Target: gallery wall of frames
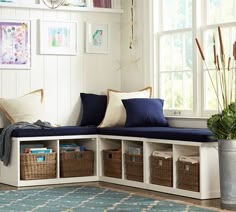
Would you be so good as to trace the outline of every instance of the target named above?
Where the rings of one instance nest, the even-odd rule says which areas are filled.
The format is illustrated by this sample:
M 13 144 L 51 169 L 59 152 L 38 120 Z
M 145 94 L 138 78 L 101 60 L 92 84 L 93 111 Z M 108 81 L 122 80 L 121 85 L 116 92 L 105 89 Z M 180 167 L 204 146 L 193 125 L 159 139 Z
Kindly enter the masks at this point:
M 50 119 L 61 125 L 74 125 L 79 121 L 80 107 L 80 92 L 105 93 L 107 88 L 120 89 L 120 19 L 122 12 L 120 8 L 120 2 L 111 1 L 110 9 L 101 4 L 98 8 L 94 6 L 95 0 L 92 3 L 88 1 L 67 1 L 67 5 L 62 6 L 55 10 L 47 8 L 41 1 L 27 0 L 8 0 L 2 1 L 0 3 L 0 98 L 10 98 L 23 95 L 35 89 L 44 88 L 44 103 L 46 112 L 50 115 Z M 119 8 L 111 8 L 116 4 Z

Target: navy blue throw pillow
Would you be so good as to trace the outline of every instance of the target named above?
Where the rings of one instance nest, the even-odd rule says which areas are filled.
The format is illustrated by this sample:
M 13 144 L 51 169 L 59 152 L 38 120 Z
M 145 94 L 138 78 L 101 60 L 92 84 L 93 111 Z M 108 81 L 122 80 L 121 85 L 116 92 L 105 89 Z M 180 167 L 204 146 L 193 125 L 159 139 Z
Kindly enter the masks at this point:
M 98 126 L 102 121 L 104 117 L 107 105 L 107 96 L 105 95 L 100 95 L 85 93 L 80 93 L 80 95 L 82 103 L 83 110 L 82 115 L 80 126 Z
M 124 106 L 126 110 L 126 120 L 125 127 L 163 127 L 168 126 L 167 120 L 164 116 L 163 111 L 163 106 L 164 102 L 162 99 L 154 98 L 136 98 L 132 99 L 126 99 L 122 100 Z

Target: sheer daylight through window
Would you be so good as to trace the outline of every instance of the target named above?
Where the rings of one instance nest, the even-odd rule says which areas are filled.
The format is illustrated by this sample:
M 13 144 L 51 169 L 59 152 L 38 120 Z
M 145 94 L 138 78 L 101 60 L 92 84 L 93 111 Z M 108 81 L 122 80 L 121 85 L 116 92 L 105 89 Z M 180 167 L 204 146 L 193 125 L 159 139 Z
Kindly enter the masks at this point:
M 157 84 L 158 95 L 165 100 L 164 108 L 166 115 L 199 116 L 208 116 L 217 110 L 217 99 L 209 75 L 206 70 L 207 67 L 217 91 L 220 92 L 220 85 L 215 73 L 215 69 L 213 49 L 213 45 L 214 39 L 218 39 L 217 32 L 217 27 L 220 26 L 222 30 L 222 34 L 224 45 L 226 58 L 232 57 L 233 51 L 233 44 L 236 39 L 236 1 L 232 0 L 158 0 L 154 6 L 154 22 L 156 50 L 155 61 L 158 79 Z M 197 38 L 201 44 L 206 60 L 206 65 L 202 62 L 196 45 L 195 38 Z M 216 49 L 219 50 L 218 40 L 216 40 Z

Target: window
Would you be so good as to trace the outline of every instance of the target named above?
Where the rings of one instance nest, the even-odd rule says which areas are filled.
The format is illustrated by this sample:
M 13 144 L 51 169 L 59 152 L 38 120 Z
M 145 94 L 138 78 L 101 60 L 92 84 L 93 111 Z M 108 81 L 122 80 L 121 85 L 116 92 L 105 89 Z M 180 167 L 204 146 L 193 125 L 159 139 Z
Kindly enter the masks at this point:
M 159 96 L 165 100 L 164 108 L 167 115 L 200 116 L 206 116 L 217 111 L 217 101 L 215 93 L 220 91 L 220 83 L 215 74 L 215 69 L 213 53 L 213 38 L 218 39 L 217 27 L 221 26 L 222 33 L 226 57 L 232 56 L 232 50 L 233 44 L 236 39 L 236 1 L 231 0 L 161 0 L 154 1 L 154 26 L 156 49 L 155 60 L 158 79 L 157 88 Z M 202 63 L 195 41 L 196 36 L 200 42 L 203 49 L 206 60 L 206 64 Z M 211 82 L 211 79 L 217 88 L 215 92 Z M 205 68 L 207 65 L 211 78 Z M 218 40 L 215 42 L 218 44 Z
M 233 44 L 236 39 L 236 28 L 235 26 L 236 14 L 235 10 L 236 6 L 236 2 L 233 0 L 207 0 L 205 4 L 206 9 L 205 14 L 206 19 L 201 31 L 203 39 L 202 43 L 203 43 L 204 52 L 206 56 L 206 64 L 203 68 L 204 70 L 204 90 L 203 95 L 204 101 L 203 114 L 208 114 L 208 112 L 212 112 L 218 109 L 217 106 L 217 99 L 215 93 L 221 91 L 220 79 L 216 77 L 215 70 L 214 60 L 213 55 L 213 39 L 217 40 L 216 41 L 217 52 L 219 52 L 219 46 L 217 46 L 218 42 L 218 37 L 217 26 L 221 26 L 226 62 L 227 63 L 228 57 L 232 57 L 233 49 Z M 215 86 L 215 90 L 214 90 L 208 72 L 207 74 L 206 65 L 207 65 L 209 72 L 213 82 Z M 215 38 L 212 37 L 215 36 Z M 234 95 L 234 93 L 231 94 Z

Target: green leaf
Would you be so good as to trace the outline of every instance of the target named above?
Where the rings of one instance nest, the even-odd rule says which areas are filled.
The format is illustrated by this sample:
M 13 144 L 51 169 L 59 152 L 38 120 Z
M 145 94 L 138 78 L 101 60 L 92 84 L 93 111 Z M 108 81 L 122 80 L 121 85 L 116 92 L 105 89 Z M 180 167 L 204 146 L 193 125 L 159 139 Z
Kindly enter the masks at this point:
M 222 114 L 215 114 L 210 117 L 207 121 L 207 126 L 212 133 L 213 133 L 216 138 L 221 139 L 236 139 L 236 103 L 232 103 L 226 107 L 221 113 Z

